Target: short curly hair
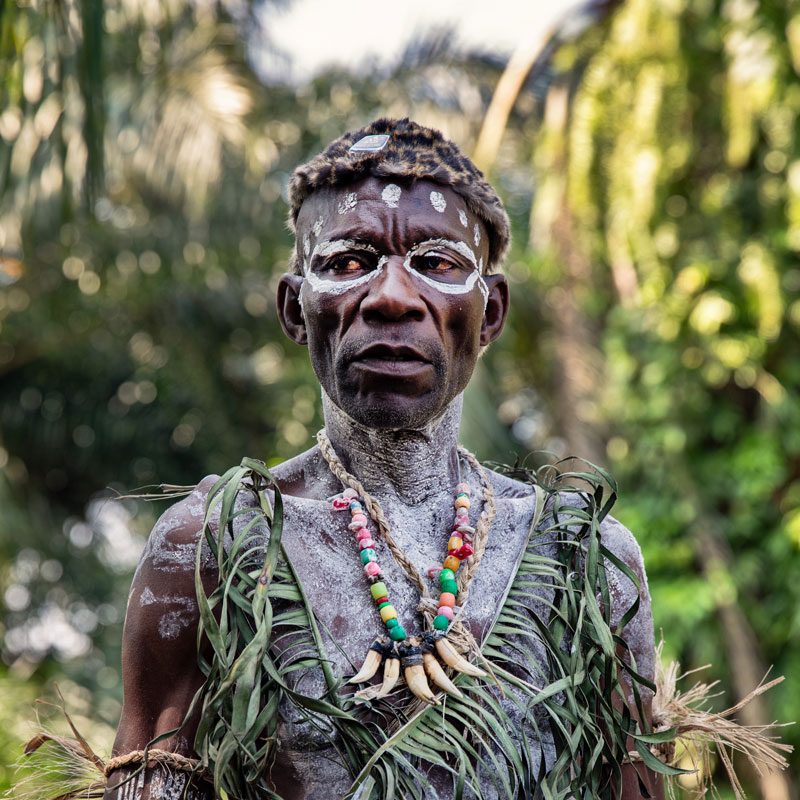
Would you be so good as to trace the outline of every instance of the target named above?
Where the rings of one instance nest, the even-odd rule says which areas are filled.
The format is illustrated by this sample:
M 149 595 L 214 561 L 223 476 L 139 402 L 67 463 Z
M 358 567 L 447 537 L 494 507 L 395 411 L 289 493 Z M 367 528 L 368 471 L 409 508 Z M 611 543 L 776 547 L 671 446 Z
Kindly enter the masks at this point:
M 483 174 L 460 149 L 437 130 L 423 126 L 407 118 L 400 119 L 380 118 L 357 130 L 348 132 L 329 144 L 324 151 L 296 168 L 289 183 L 290 227 L 294 231 L 301 206 L 310 195 L 322 187 L 338 188 L 370 176 L 388 179 L 426 179 L 451 189 L 463 198 L 467 206 L 487 226 L 489 246 L 488 273 L 502 264 L 510 244 L 510 229 L 508 217 L 502 202 Z M 388 140 L 384 146 L 375 150 L 350 149 L 366 136 L 388 135 Z

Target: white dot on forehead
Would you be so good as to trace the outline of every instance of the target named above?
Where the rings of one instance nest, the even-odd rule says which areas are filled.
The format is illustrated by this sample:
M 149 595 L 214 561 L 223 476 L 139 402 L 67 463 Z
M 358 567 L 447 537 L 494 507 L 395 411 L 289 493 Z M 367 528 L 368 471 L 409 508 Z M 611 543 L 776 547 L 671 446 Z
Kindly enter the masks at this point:
M 394 184 L 388 184 L 383 190 L 381 196 L 383 200 L 389 208 L 397 208 L 401 194 L 401 190 L 400 187 Z
M 481 237 L 480 228 L 478 222 L 474 226 L 474 243 L 476 247 L 480 245 Z
M 458 214 L 460 223 L 464 228 L 468 228 L 468 219 L 466 213 L 463 209 L 459 209 Z
M 308 235 L 306 235 L 303 239 L 303 247 L 305 255 L 308 256 L 310 252 L 310 240 Z
M 346 194 L 343 200 L 338 204 L 337 210 L 340 215 L 344 214 L 353 209 L 357 203 L 357 194 L 352 192 Z
M 437 191 L 432 191 L 430 194 L 430 200 L 433 207 L 437 212 L 442 213 L 445 211 L 447 204 L 443 194 Z
M 313 224 L 312 229 L 315 236 L 318 236 L 324 224 L 324 218 L 320 215 Z

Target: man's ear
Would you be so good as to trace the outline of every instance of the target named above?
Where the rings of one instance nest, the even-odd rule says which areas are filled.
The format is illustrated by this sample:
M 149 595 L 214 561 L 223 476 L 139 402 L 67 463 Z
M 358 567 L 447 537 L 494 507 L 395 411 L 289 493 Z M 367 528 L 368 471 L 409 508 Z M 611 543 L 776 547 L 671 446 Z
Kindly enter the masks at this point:
M 300 345 L 307 345 L 307 333 L 304 315 L 300 300 L 300 292 L 303 282 L 302 276 L 286 273 L 280 280 L 277 291 L 277 312 L 282 329 L 291 340 Z
M 499 337 L 503 329 L 509 308 L 509 288 L 505 276 L 501 274 L 492 274 L 484 277 L 489 291 L 488 299 L 481 327 L 480 344 L 483 348 L 487 346 Z

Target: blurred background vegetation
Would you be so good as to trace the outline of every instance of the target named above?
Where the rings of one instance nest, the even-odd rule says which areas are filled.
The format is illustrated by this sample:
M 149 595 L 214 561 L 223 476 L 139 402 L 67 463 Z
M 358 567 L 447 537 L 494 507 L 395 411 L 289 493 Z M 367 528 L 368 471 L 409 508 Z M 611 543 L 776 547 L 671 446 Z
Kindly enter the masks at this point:
M 276 2 L 154 0 L 4 2 L 0 16 L 0 599 L 0 789 L 7 786 L 38 697 L 55 697 L 54 683 L 99 750 L 109 746 L 120 708 L 119 649 L 127 588 L 146 534 L 164 504 L 118 502 L 112 497 L 152 483 L 190 484 L 251 454 L 274 463 L 310 445 L 320 423 L 318 389 L 304 351 L 283 339 L 275 315 L 273 291 L 293 246 L 285 226 L 285 184 L 292 169 L 335 136 L 380 114 L 407 115 L 441 128 L 474 155 L 504 196 L 514 224 L 515 246 L 507 267 L 514 305 L 506 336 L 484 358 L 468 395 L 463 437 L 483 458 L 509 462 L 531 450 L 575 453 L 611 468 L 622 484 L 618 516 L 635 531 L 645 551 L 656 621 L 666 640 L 665 654 L 721 680 L 720 706 L 733 703 L 756 685 L 769 667 L 789 680 L 741 713 L 747 724 L 800 718 L 800 135 L 800 3 L 796 0 L 597 0 L 576 8 L 545 40 L 519 31 L 520 46 L 511 58 L 462 46 L 446 28 L 419 35 L 394 62 L 357 73 L 335 67 L 298 86 L 269 66 L 291 58 L 291 43 L 272 41 L 268 22 Z M 776 800 L 798 796 L 794 776 L 747 776 L 752 795 Z M 800 744 L 800 731 L 788 727 L 785 739 Z

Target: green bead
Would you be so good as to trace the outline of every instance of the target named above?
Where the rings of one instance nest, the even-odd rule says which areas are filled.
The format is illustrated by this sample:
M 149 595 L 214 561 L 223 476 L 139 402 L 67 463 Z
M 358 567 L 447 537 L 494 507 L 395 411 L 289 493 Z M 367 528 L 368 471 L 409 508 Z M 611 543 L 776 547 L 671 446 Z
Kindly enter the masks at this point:
M 397 626 L 393 627 L 389 630 L 389 635 L 392 640 L 397 641 L 402 641 L 407 638 L 407 634 L 405 630 L 402 626 L 398 624 Z
M 446 581 L 441 585 L 442 592 L 450 593 L 454 595 L 458 595 L 458 586 L 457 582 L 453 579 Z
M 370 548 L 365 549 L 360 551 L 361 563 L 365 565 L 369 562 L 375 560 L 375 553 L 374 549 Z
M 399 620 L 396 618 L 392 618 L 388 620 L 387 620 L 385 624 L 387 628 L 391 631 L 391 630 L 399 625 Z M 387 605 L 389 604 L 384 604 Z
M 456 497 L 459 498 L 469 498 L 469 495 L 465 493 L 461 492 L 462 493 L 458 493 Z
M 388 591 L 386 586 L 384 582 L 378 582 L 370 586 L 370 591 L 373 599 L 376 600 L 380 597 L 388 596 Z
M 391 605 L 390 601 L 384 601 L 377 606 L 378 610 Z
M 450 622 L 446 616 L 442 615 L 436 615 L 433 620 L 433 626 L 438 630 L 446 631 L 450 623 Z
M 441 587 L 444 583 L 446 581 L 454 579 L 455 575 L 452 569 L 443 568 L 439 574 L 439 582 Z

